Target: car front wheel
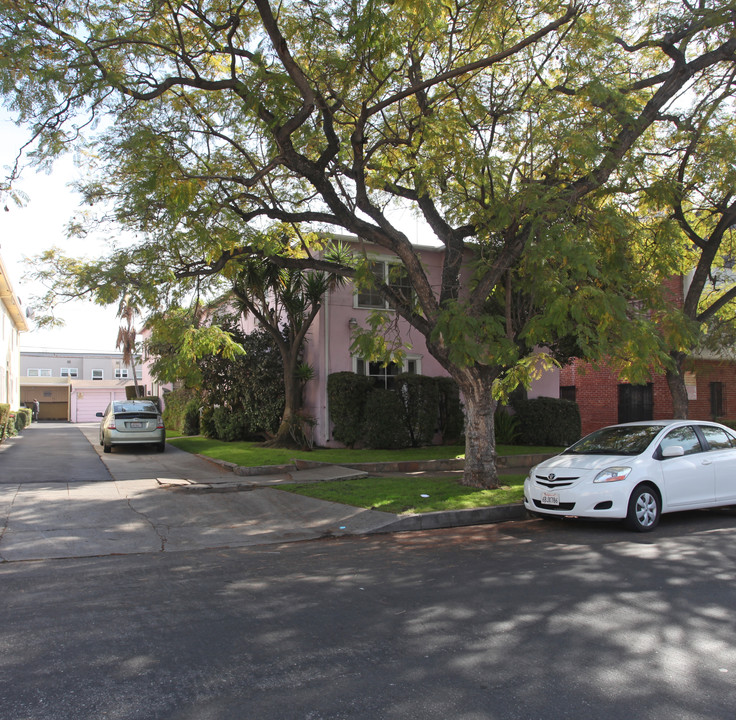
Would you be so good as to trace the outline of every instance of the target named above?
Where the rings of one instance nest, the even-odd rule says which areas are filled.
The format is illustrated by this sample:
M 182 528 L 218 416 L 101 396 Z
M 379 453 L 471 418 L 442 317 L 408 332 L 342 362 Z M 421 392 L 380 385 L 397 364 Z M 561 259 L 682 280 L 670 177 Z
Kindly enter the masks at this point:
M 648 484 L 643 484 L 636 487 L 629 500 L 628 511 L 626 519 L 626 523 L 629 528 L 639 532 L 649 532 L 655 529 L 660 521 L 661 509 L 659 496 L 654 487 Z

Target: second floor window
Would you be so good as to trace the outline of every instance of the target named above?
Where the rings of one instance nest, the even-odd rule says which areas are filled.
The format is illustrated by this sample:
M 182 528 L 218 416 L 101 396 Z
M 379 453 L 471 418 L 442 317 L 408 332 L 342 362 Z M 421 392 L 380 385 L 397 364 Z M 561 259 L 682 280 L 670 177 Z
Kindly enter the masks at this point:
M 126 368 L 116 368 L 115 371 L 115 378 L 119 379 L 124 378 L 128 378 L 128 369 Z
M 395 292 L 408 300 L 412 295 L 412 289 L 405 269 L 401 264 L 382 261 L 375 261 L 370 264 L 371 271 L 375 279 L 373 287 L 359 290 L 356 294 L 355 301 L 355 307 L 370 309 L 384 309 L 392 306 L 383 297 L 378 288 L 382 285 L 388 285 Z
M 61 368 L 60 373 L 61 377 L 65 377 L 76 378 L 78 377 L 78 368 Z
M 27 372 L 27 377 L 52 377 L 52 372 L 50 368 L 29 368 Z
M 104 373 L 102 369 L 93 369 L 91 372 L 91 379 L 94 380 L 102 380 L 104 376 Z

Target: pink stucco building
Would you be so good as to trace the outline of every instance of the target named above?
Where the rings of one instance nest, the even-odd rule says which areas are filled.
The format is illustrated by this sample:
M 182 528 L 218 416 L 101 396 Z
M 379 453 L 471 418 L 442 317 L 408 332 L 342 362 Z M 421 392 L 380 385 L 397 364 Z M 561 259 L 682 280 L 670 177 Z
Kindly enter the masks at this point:
M 412 328 L 401 318 L 398 323 L 402 339 L 407 347 L 403 367 L 382 367 L 351 354 L 351 332 L 354 326 L 365 327 L 367 318 L 375 309 L 389 309 L 377 293 L 359 292 L 349 283 L 330 292 L 325 299 L 323 308 L 310 330 L 304 359 L 314 368 L 315 377 L 306 385 L 304 410 L 315 419 L 314 438 L 315 446 L 333 446 L 339 444 L 332 440 L 327 391 L 327 379 L 330 374 L 343 371 L 350 371 L 373 376 L 377 384 L 390 382 L 386 379 L 391 373 L 410 372 L 431 376 L 446 376 L 447 373 L 428 351 L 422 334 Z M 340 237 L 341 241 L 355 246 L 355 251 L 363 253 L 374 262 L 376 271 L 387 274 L 391 264 L 398 262 L 396 257 L 384 249 L 351 237 Z M 427 246 L 416 246 L 428 277 L 439 292 L 444 252 L 442 248 Z M 528 393 L 529 397 L 559 397 L 559 376 L 557 371 L 549 371 L 536 381 Z
M 313 431 L 313 441 L 316 446 L 330 447 L 341 445 L 332 439 L 327 384 L 329 375 L 336 372 L 349 371 L 371 376 L 377 384 L 389 385 L 391 375 L 401 372 L 409 372 L 431 376 L 446 376 L 447 373 L 428 351 L 422 334 L 412 328 L 402 319 L 398 319 L 398 327 L 406 352 L 402 368 L 394 365 L 387 367 L 363 359 L 351 353 L 352 332 L 355 327 L 365 327 L 368 316 L 377 309 L 391 310 L 377 292 L 358 292 L 350 282 L 329 292 L 324 300 L 323 307 L 310 328 L 304 350 L 304 361 L 313 368 L 314 376 L 306 385 L 304 392 L 304 411 L 316 421 Z M 382 274 L 387 280 L 390 266 L 399 262 L 396 256 L 379 247 L 350 236 L 339 236 L 334 239 L 352 246 L 355 253 L 365 254 L 374 264 L 374 272 Z M 444 251 L 441 247 L 416 246 L 428 277 L 439 294 Z M 559 372 L 548 371 L 527 391 L 530 398 L 543 396 L 559 397 Z M 143 362 L 143 382 L 152 394 L 163 394 L 163 389 L 150 374 L 150 363 Z M 243 320 L 242 327 L 245 332 L 251 332 L 255 328 L 253 317 Z

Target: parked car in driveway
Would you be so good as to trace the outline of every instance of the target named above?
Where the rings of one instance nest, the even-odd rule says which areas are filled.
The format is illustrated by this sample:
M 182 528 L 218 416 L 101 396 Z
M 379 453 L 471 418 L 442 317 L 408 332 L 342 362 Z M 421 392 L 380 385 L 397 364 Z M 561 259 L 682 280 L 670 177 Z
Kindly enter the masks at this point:
M 166 438 L 164 422 L 158 409 L 153 402 L 146 400 L 124 400 L 110 403 L 104 413 L 98 412 L 96 416 L 101 418 L 99 433 L 99 442 L 103 447 L 105 454 L 111 452 L 113 446 L 119 445 L 142 444 L 155 444 L 159 452 L 165 451 L 166 445 Z
M 623 424 L 602 428 L 583 438 L 560 454 L 533 467 L 524 483 L 524 505 L 531 514 L 540 517 L 574 517 L 624 520 L 630 528 L 642 532 L 652 531 L 658 524 L 662 513 L 736 504 L 736 432 L 712 421 L 664 420 Z

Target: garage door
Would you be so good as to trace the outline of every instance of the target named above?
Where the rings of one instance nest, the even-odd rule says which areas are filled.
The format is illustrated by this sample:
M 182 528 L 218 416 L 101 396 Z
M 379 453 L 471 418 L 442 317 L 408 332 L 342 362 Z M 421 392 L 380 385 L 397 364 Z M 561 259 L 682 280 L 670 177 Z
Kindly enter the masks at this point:
M 111 401 L 116 400 L 125 400 L 125 389 L 81 389 L 74 394 L 76 397 L 76 404 L 73 395 L 72 402 L 72 406 L 74 410 L 74 417 L 71 419 L 75 422 L 94 422 L 100 420 L 96 416 L 96 412 L 103 412 Z

